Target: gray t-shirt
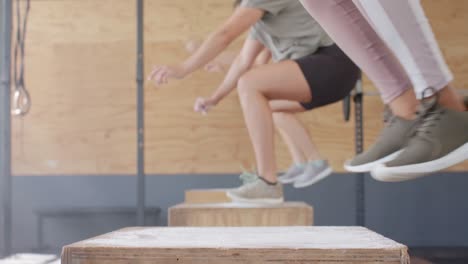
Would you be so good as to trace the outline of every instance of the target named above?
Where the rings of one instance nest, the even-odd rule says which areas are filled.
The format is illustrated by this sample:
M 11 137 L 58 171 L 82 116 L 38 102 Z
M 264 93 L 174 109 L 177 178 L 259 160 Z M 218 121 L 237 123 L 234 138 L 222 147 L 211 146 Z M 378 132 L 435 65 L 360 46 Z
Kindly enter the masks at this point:
M 264 16 L 251 28 L 250 37 L 259 41 L 271 51 L 274 62 L 288 59 L 297 59 L 316 52 L 318 48 L 332 45 L 334 42 L 325 32 L 317 22 L 309 14 L 298 0 L 243 0 L 241 6 L 260 9 L 265 11 Z

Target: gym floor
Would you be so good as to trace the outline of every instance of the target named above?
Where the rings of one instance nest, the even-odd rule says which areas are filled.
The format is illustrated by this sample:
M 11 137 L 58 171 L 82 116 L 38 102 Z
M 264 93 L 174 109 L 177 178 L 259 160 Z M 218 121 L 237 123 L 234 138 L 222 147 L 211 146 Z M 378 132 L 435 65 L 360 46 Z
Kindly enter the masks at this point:
M 468 247 L 466 248 L 410 248 L 410 254 L 412 257 L 412 264 L 427 264 L 431 263 L 440 264 L 468 264 Z

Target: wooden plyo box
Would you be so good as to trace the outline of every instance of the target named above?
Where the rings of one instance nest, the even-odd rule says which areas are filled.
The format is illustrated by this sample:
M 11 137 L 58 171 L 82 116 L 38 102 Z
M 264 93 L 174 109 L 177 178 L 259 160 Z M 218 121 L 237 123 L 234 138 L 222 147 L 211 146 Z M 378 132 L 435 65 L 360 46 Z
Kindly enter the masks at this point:
M 407 251 L 407 247 L 364 228 L 358 227 L 264 227 L 198 228 L 164 228 L 129 228 L 80 242 L 64 247 L 62 254 L 62 264 L 155 264 L 238 264 L 242 263 L 255 264 L 306 263 L 339 264 L 349 263 L 356 264 L 409 264 L 409 257 Z
M 60 261 L 57 256 L 53 255 L 30 254 L 17 254 L 9 257 L 3 258 L 3 260 L 0 256 L 0 264 L 43 264 L 48 263 L 53 264 L 60 263 Z
M 305 203 L 301 202 L 287 202 L 280 204 L 242 204 L 238 203 L 194 204 L 180 204 L 169 208 L 168 217 L 168 226 L 175 226 L 210 227 L 215 226 L 235 226 L 239 227 L 246 226 L 309 226 L 313 225 L 313 208 Z
M 186 190 L 185 193 L 185 203 L 189 204 L 210 203 L 227 203 L 231 202 L 231 200 L 227 195 L 226 193 L 227 189 L 194 189 L 190 190 Z

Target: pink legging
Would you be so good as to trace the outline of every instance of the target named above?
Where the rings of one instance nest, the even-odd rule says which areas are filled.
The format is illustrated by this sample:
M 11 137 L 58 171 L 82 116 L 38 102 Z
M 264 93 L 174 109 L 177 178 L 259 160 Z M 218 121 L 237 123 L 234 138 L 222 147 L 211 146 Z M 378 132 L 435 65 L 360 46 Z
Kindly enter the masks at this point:
M 406 71 L 412 83 L 417 97 L 421 98 L 423 93 L 426 88 L 431 87 L 438 91 L 446 87 L 453 79 L 453 75 L 446 63 L 420 1 L 421 0 L 355 0 L 354 2 L 361 10 L 371 24 L 390 49 L 392 50 Z
M 411 82 L 399 61 L 385 43 L 378 35 L 352 0 L 301 0 L 302 3 L 312 16 L 321 24 L 324 29 L 337 44 L 367 75 L 372 80 L 379 90 L 384 103 L 389 103 L 406 91 L 412 87 Z

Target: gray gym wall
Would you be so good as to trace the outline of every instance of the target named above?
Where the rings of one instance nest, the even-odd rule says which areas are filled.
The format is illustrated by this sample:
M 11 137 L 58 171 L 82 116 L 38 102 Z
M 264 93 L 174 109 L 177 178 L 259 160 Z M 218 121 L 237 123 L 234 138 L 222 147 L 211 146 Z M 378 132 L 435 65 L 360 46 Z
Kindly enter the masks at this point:
M 367 175 L 366 184 L 366 221 L 368 227 L 386 236 L 411 246 L 468 247 L 468 194 L 466 190 L 468 185 L 468 173 L 449 173 L 433 176 L 405 183 L 393 184 L 385 184 L 374 181 Z M 99 207 L 132 206 L 136 205 L 136 178 L 128 176 L 18 176 L 13 179 L 13 193 L 14 249 L 18 252 L 30 251 L 36 248 L 36 231 L 37 225 L 34 211 L 40 209 L 60 209 L 74 207 Z M 316 225 L 355 225 L 355 176 L 345 174 L 337 174 L 316 185 L 305 189 L 297 190 L 287 187 L 286 196 L 287 200 L 305 201 L 314 206 Z M 167 208 L 183 201 L 185 189 L 233 187 L 239 183 L 236 175 L 160 175 L 148 177 L 146 186 L 147 194 L 147 206 L 159 206 L 162 210 L 158 225 L 167 225 Z M 49 219 L 44 223 L 45 243 L 55 248 L 51 251 L 57 253 L 62 245 L 127 224 L 131 225 L 134 220 L 122 219 L 84 219 Z

